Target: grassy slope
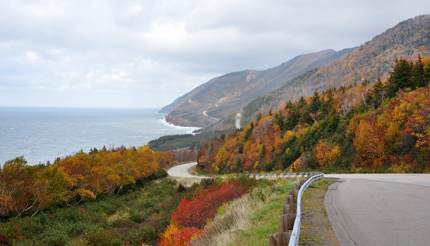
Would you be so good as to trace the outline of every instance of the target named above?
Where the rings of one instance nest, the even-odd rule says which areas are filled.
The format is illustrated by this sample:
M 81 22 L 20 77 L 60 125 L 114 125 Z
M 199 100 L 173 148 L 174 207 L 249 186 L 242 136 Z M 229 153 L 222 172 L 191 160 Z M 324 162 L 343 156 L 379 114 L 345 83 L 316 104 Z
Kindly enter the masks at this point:
M 285 198 L 292 187 L 292 182 L 282 180 L 278 180 L 273 186 L 262 189 L 263 194 L 267 195 L 266 200 L 261 202 L 261 204 L 250 214 L 248 226 L 238 234 L 237 238 L 229 245 L 268 245 L 268 239 L 270 235 L 278 230 L 279 226 L 279 218 L 282 213 L 285 202 Z
M 291 189 L 293 182 L 285 180 L 270 181 L 266 180 L 260 180 L 249 194 L 228 204 L 220 209 L 218 214 L 210 224 L 206 227 L 207 235 L 196 242 L 195 245 L 203 245 L 207 246 L 212 245 L 268 245 L 268 239 L 269 235 L 277 231 L 278 227 L 279 217 L 282 213 L 283 205 L 287 194 Z
M 191 192 L 177 193 L 174 182 L 165 178 L 160 180 L 153 181 L 135 191 L 119 196 L 109 196 L 77 206 L 62 208 L 54 208 L 31 217 L 12 219 L 7 222 L 0 223 L 0 234 L 5 235 L 14 240 L 13 245 L 119 245 L 123 242 L 128 242 L 132 245 L 139 245 L 143 242 L 153 244 L 169 222 L 171 212 L 175 209 L 181 198 Z
M 248 231 L 245 231 L 243 234 L 237 241 L 243 245 L 252 245 L 253 242 L 256 245 L 268 245 L 268 238 L 272 233 L 276 232 L 279 226 L 279 218 L 282 213 L 283 206 L 285 202 L 285 198 L 283 196 L 282 198 L 278 197 L 266 205 L 256 211 L 251 217 L 251 225 Z

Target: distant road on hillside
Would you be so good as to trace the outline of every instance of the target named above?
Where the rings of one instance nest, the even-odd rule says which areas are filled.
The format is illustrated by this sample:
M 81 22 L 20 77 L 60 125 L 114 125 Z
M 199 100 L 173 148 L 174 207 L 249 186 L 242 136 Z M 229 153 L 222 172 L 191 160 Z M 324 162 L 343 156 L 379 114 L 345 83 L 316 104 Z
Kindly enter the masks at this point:
M 325 203 L 330 221 L 341 245 L 376 246 L 374 245 L 407 246 L 430 245 L 430 174 L 338 174 L 336 175 L 325 175 L 325 177 L 339 178 L 339 182 L 332 185 L 326 195 Z

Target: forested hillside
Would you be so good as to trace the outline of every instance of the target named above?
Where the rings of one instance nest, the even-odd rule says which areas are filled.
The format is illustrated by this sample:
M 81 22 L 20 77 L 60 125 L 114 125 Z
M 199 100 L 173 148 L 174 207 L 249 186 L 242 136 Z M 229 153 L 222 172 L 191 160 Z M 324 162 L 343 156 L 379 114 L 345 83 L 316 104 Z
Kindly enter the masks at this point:
M 429 60 L 418 57 L 416 61 L 398 60 L 386 80 L 372 83 L 366 80 L 358 85 L 333 89 L 291 102 L 286 103 L 279 111 L 257 116 L 250 124 L 232 134 L 211 140 L 201 148 L 198 158 L 199 168 L 220 173 L 262 170 L 268 171 L 288 169 L 292 170 L 315 169 L 330 171 L 357 171 L 372 172 L 381 171 L 404 172 L 417 172 L 430 171 L 430 69 Z

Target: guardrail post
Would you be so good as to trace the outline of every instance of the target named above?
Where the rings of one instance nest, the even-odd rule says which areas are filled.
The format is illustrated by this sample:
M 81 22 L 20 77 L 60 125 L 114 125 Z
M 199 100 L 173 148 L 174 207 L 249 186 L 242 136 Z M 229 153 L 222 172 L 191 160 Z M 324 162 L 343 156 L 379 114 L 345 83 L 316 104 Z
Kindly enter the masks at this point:
M 297 246 L 299 241 L 300 230 L 301 222 L 301 210 L 300 206 L 303 193 L 310 184 L 315 180 L 323 176 L 323 173 L 312 173 L 308 172 L 306 173 L 297 173 L 296 177 L 299 181 L 294 187 L 292 191 L 288 195 L 283 210 L 283 214 L 280 218 L 280 225 L 279 232 L 272 234 L 269 238 L 269 246 Z M 289 172 L 287 175 L 289 176 Z
M 288 195 L 287 202 L 289 208 L 289 212 L 295 213 L 296 211 L 295 200 L 293 195 Z
M 295 213 L 288 213 L 283 215 L 282 215 L 280 219 L 280 232 L 288 232 L 288 231 L 293 229 L 294 223 L 294 222 L 296 215 Z
M 288 232 L 280 232 L 272 234 L 270 238 L 269 239 L 269 245 L 272 246 L 284 246 L 288 245 L 290 237 L 290 233 Z
M 297 196 L 299 189 L 294 189 L 290 191 L 290 195 L 294 196 L 293 197 L 294 202 L 298 201 L 297 200 Z
M 290 207 L 288 203 L 288 199 L 284 205 L 283 214 L 288 214 L 289 212 L 289 207 Z

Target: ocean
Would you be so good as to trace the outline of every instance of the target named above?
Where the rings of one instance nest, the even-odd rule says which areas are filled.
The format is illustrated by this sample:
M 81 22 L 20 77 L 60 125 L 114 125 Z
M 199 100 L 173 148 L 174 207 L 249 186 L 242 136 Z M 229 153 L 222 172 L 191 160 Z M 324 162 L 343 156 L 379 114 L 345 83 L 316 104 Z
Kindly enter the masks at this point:
M 22 155 L 31 164 L 43 163 L 54 160 L 58 157 L 61 157 L 75 153 L 81 150 L 87 151 L 91 148 L 100 148 L 104 146 L 108 148 L 122 146 L 142 146 L 151 140 L 165 135 L 190 133 L 198 128 L 186 127 L 178 127 L 167 123 L 164 119 L 164 114 L 158 113 L 158 109 L 94 109 L 72 108 L 28 108 L 0 107 L 0 165 L 6 161 Z

